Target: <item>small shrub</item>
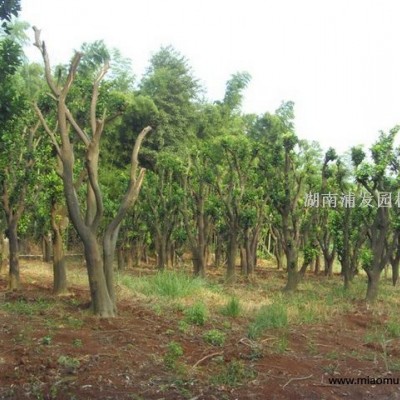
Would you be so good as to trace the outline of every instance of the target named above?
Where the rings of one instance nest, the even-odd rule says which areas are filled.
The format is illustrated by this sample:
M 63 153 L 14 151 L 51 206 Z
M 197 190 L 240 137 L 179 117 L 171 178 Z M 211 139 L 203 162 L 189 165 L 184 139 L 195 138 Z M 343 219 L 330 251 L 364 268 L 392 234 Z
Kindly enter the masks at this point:
M 222 384 L 230 386 L 237 386 L 244 382 L 254 378 L 256 375 L 254 371 L 246 367 L 242 361 L 236 360 L 235 359 L 226 365 L 225 370 L 221 373 L 212 378 L 212 383 L 217 384 Z
M 398 320 L 394 319 L 390 319 L 387 324 L 386 327 L 388 333 L 390 337 L 395 338 L 399 338 L 400 336 L 400 323 Z
M 52 337 L 49 335 L 47 335 L 41 339 L 41 344 L 46 345 L 50 345 L 52 341 Z
M 168 344 L 166 353 L 164 356 L 164 363 L 167 368 L 172 369 L 176 368 L 176 364 L 179 357 L 183 356 L 183 350 L 180 344 L 176 342 L 172 341 Z
M 221 312 L 223 315 L 235 318 L 239 316 L 241 311 L 240 301 L 236 297 L 232 297 L 228 302 L 222 309 Z
M 249 339 L 255 339 L 259 337 L 266 329 L 278 328 L 282 328 L 287 326 L 288 320 L 287 315 L 287 311 L 286 307 L 282 304 L 278 303 L 273 303 L 273 304 L 261 307 L 256 315 L 255 320 L 250 324 L 248 334 Z
M 178 322 L 178 327 L 179 331 L 183 333 L 187 333 L 188 332 L 190 327 L 188 323 L 184 320 L 182 320 Z
M 80 364 L 79 360 L 75 358 L 68 356 L 60 356 L 58 359 L 58 364 L 65 368 L 68 371 L 66 372 L 72 373 L 76 372 L 76 369 L 79 368 Z
M 224 344 L 225 340 L 225 334 L 222 332 L 216 329 L 211 329 L 203 334 L 203 339 L 208 343 L 215 346 L 221 346 Z
M 74 339 L 72 343 L 74 347 L 82 347 L 83 345 L 83 343 L 81 339 Z
M 207 309 L 203 302 L 198 302 L 189 308 L 184 312 L 185 316 L 185 320 L 189 323 L 195 325 L 204 325 L 207 319 Z

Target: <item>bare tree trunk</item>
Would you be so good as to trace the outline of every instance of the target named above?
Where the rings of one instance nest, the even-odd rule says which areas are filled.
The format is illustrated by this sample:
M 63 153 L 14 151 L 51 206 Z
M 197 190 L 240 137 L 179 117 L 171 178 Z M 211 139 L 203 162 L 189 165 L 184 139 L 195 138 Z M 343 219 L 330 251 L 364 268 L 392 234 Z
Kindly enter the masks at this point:
M 299 278 L 299 273 L 297 269 L 297 262 L 298 258 L 297 254 L 297 250 L 289 243 L 288 247 L 286 251 L 287 266 L 288 278 L 287 283 L 284 289 L 284 291 L 294 291 L 297 287 L 300 279 Z
M 59 230 L 54 231 L 53 248 L 54 251 L 53 256 L 53 289 L 55 294 L 62 294 L 67 292 L 67 282 L 66 265 L 63 244 L 62 236 Z
M 102 317 L 111 317 L 115 316 L 116 310 L 115 304 L 108 290 L 108 286 L 104 272 L 103 257 L 101 253 L 100 247 L 95 237 L 94 236 L 87 239 L 84 243 L 85 259 L 88 272 L 89 281 L 92 303 L 92 309 L 95 315 Z
M 124 271 L 126 266 L 125 263 L 125 252 L 126 250 L 121 246 L 120 246 L 117 251 L 118 271 Z
M 237 238 L 237 232 L 235 229 L 231 229 L 229 233 L 229 240 L 227 246 L 227 264 L 226 279 L 227 283 L 232 283 L 235 281 L 236 277 L 235 269 L 236 263 L 236 259 L 238 247 Z
M 19 249 L 17 231 L 17 225 L 16 221 L 10 221 L 8 224 L 9 253 L 9 290 L 16 290 L 20 288 L 20 279 L 19 256 Z
M 241 272 L 242 274 L 247 276 L 248 274 L 248 262 L 245 248 L 242 246 L 239 247 L 241 266 Z
M 314 270 L 314 274 L 317 275 L 319 274 L 320 270 L 320 256 L 321 255 L 317 254 L 315 259 Z
M 49 233 L 42 235 L 42 243 L 43 261 L 46 262 L 51 262 L 53 250 L 53 246 L 51 234 Z
M 368 282 L 367 288 L 366 301 L 371 303 L 375 302 L 378 296 L 379 285 L 380 277 L 380 272 L 378 272 L 374 270 L 367 270 Z

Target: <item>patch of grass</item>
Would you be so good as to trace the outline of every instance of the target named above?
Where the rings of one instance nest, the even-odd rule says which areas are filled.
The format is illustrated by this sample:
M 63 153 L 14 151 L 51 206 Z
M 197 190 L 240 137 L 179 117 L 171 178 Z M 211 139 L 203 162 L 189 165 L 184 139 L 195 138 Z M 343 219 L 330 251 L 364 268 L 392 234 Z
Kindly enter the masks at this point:
M 170 271 L 161 271 L 152 276 L 137 278 L 128 275 L 124 275 L 119 278 L 121 283 L 133 291 L 141 293 L 148 296 L 152 295 L 156 296 L 174 298 L 184 297 L 195 294 L 199 289 L 205 285 L 204 281 L 199 278 L 194 278 L 182 272 Z
M 279 337 L 276 343 L 275 348 L 276 352 L 281 354 L 287 351 L 288 349 L 289 343 L 288 339 L 286 335 L 283 335 Z
M 241 307 L 239 299 L 235 297 L 231 297 L 229 301 L 227 303 L 221 310 L 221 312 L 223 315 L 235 318 L 239 316 L 241 312 Z
M 234 359 L 225 366 L 224 371 L 212 378 L 211 381 L 214 384 L 226 385 L 231 386 L 237 386 L 243 383 L 255 378 L 256 374 L 255 371 L 249 368 L 241 361 Z
M 164 361 L 164 365 L 169 369 L 175 369 L 177 365 L 177 361 L 182 355 L 183 357 L 183 350 L 180 344 L 174 341 L 172 341 L 168 343 L 167 350 L 166 354 L 165 354 L 163 359 Z
M 216 346 L 222 346 L 225 342 L 225 337 L 226 337 L 224 333 L 216 329 L 212 329 L 208 331 L 207 331 L 203 334 L 203 338 L 206 343 Z
M 389 336 L 393 338 L 399 338 L 400 336 L 400 321 L 396 318 L 392 318 L 394 317 L 390 318 L 386 325 L 386 329 Z
M 83 343 L 81 339 L 74 339 L 72 343 L 74 347 L 82 347 L 83 345 Z
M 52 337 L 49 335 L 44 336 L 41 340 L 41 344 L 46 345 L 50 345 L 52 341 Z
M 68 373 L 75 373 L 77 369 L 78 369 L 80 365 L 80 361 L 77 359 L 73 357 L 61 355 L 58 359 L 58 364 L 65 368 L 66 369 Z
M 272 303 L 274 304 L 262 306 L 257 313 L 253 322 L 249 325 L 248 334 L 249 339 L 257 339 L 265 330 L 275 328 L 282 328 L 287 326 L 288 322 L 287 309 L 285 305 L 281 303 Z
M 79 329 L 83 327 L 84 323 L 84 321 L 78 318 L 72 317 L 73 316 L 68 316 L 65 320 L 65 324 L 69 327 L 75 329 Z
M 207 319 L 207 317 L 208 313 L 207 308 L 204 303 L 200 302 L 197 302 L 186 310 L 184 313 L 186 322 L 187 322 L 194 325 L 204 325 Z
M 40 298 L 34 301 L 28 301 L 24 299 L 20 299 L 16 301 L 11 302 L 7 302 L 1 305 L 1 308 L 5 311 L 13 314 L 24 315 L 33 315 L 42 313 L 47 310 L 53 307 L 54 303 L 49 301 L 45 299 Z
M 190 327 L 190 325 L 184 320 L 182 320 L 178 322 L 178 330 L 183 333 L 187 333 L 189 331 Z

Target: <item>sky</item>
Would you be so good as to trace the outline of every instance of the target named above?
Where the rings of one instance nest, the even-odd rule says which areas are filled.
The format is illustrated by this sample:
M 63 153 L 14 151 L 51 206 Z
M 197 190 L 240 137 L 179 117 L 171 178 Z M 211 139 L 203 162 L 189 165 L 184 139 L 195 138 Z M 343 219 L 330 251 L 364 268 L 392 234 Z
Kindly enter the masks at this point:
M 223 99 L 226 83 L 233 74 L 240 71 L 248 71 L 253 77 L 245 93 L 243 112 L 260 114 L 275 111 L 283 101 L 295 101 L 296 131 L 300 138 L 318 141 L 324 150 L 331 146 L 342 153 L 352 146 L 362 144 L 368 147 L 377 139 L 380 130 L 387 131 L 400 122 L 400 0 L 202 0 L 145 0 L 141 1 L 117 0 L 22 0 L 22 19 L 40 28 L 53 64 L 69 62 L 75 48 L 79 49 L 82 43 L 103 39 L 108 46 L 118 48 L 124 56 L 131 59 L 134 72 L 140 79 L 152 55 L 162 46 L 171 45 L 187 58 L 195 76 L 205 86 L 207 98 L 211 101 Z M 39 51 L 33 47 L 28 50 L 29 59 L 40 61 Z

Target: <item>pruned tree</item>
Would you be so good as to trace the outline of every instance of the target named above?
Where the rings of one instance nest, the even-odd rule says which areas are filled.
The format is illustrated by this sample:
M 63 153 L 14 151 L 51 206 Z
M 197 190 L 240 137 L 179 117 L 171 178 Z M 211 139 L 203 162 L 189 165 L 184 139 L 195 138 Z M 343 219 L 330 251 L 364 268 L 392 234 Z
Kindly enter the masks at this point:
M 144 128 L 137 138 L 132 151 L 130 175 L 127 189 L 118 210 L 101 235 L 100 226 L 104 216 L 104 208 L 102 191 L 99 182 L 99 169 L 100 141 L 106 124 L 117 115 L 108 115 L 105 107 L 100 117 L 98 109 L 100 86 L 110 66 L 107 57 L 99 69 L 94 80 L 89 105 L 88 122 L 82 118 L 78 122 L 68 106 L 68 95 L 74 83 L 83 54 L 78 52 L 74 55 L 64 82 L 57 82 L 53 77 L 48 53 L 45 44 L 40 38 L 40 30 L 34 27 L 35 37 L 35 44 L 41 52 L 44 63 L 46 80 L 57 111 L 57 123 L 54 128 L 49 125 L 39 107 L 34 107 L 44 128 L 52 142 L 62 165 L 62 172 L 63 188 L 70 219 L 78 233 L 83 243 L 90 288 L 93 314 L 105 317 L 111 317 L 116 315 L 116 299 L 114 285 L 113 259 L 120 225 L 127 211 L 136 202 L 145 174 L 145 169 L 139 167 L 138 154 L 143 140 L 150 131 L 151 127 Z M 84 170 L 87 175 L 87 192 L 86 201 L 82 205 L 78 197 L 75 186 L 75 153 L 71 137 L 71 129 L 75 132 L 83 149 L 84 159 Z

